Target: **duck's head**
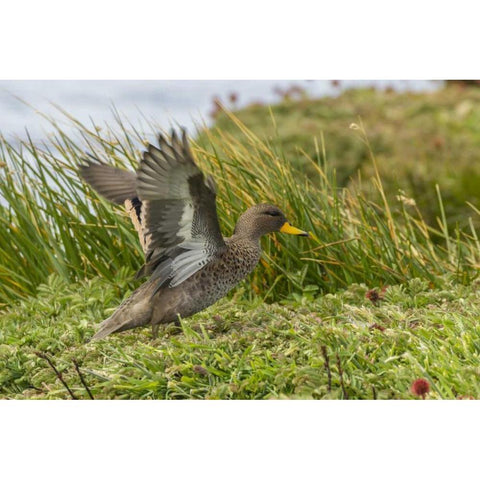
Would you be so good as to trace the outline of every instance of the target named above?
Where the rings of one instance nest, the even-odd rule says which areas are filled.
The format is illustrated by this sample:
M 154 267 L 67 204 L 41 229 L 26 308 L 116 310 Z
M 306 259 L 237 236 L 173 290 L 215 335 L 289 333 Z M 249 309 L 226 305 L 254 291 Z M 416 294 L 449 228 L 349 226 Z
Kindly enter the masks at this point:
M 273 232 L 279 232 L 296 235 L 305 236 L 309 236 L 308 233 L 290 225 L 282 211 L 276 206 L 268 204 L 260 204 L 251 207 L 244 212 L 239 218 L 236 225 L 234 233 L 235 235 L 248 237 L 253 239 L 257 239 L 266 234 Z

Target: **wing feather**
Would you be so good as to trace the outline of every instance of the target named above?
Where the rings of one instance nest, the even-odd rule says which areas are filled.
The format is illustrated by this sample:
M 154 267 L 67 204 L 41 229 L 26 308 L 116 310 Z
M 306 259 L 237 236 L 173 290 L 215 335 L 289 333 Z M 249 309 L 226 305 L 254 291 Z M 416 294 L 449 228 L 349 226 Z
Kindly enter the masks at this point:
M 172 132 L 170 144 L 163 135 L 159 135 L 159 148 L 150 145 L 144 155 L 137 171 L 137 193 L 143 203 L 142 218 L 146 250 L 146 261 L 141 274 L 152 273 L 152 277 L 158 278 L 160 286 L 167 282 L 171 286 L 179 285 L 210 261 L 225 245 L 220 229 L 216 209 L 216 191 L 214 182 L 210 177 L 206 178 L 194 162 L 185 132 L 180 140 L 177 134 Z
M 99 193 L 109 200 L 117 204 L 123 204 L 126 200 L 130 200 L 136 197 L 136 177 L 134 173 L 107 165 L 96 159 L 93 161 L 89 159 L 85 159 L 83 164 L 79 166 L 79 175 Z

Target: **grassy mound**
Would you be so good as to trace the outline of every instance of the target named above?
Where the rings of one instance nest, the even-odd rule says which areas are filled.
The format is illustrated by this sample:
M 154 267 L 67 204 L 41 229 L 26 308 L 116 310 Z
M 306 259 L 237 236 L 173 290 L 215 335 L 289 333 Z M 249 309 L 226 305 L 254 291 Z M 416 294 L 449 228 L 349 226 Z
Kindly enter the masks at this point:
M 480 209 L 480 119 L 480 90 L 477 86 L 451 85 L 447 83 L 447 87 L 430 93 L 399 93 L 390 90 L 360 89 L 349 90 L 334 98 L 287 100 L 271 106 L 256 104 L 234 112 L 239 120 L 262 139 L 267 139 L 272 148 L 300 169 L 311 175 L 316 175 L 307 157 L 316 158 L 318 149 L 317 143 L 323 136 L 329 165 L 336 170 L 336 181 L 340 187 L 360 188 L 369 196 L 377 194 L 368 182 L 362 182 L 361 178 L 368 179 L 374 174 L 369 148 L 374 152 L 387 197 L 393 201 L 401 188 L 407 197 L 414 198 L 428 225 L 437 226 L 438 215 L 436 185 L 440 187 L 449 224 L 466 226 L 473 211 L 466 201 Z M 230 133 L 240 141 L 244 140 L 243 133 L 236 128 L 227 115 L 218 110 L 215 126 L 221 131 Z M 360 140 L 348 127 L 353 123 L 360 123 L 360 118 L 368 137 L 369 146 Z M 479 219 L 475 215 L 474 220 L 478 226 Z
M 403 285 L 389 287 L 376 295 L 364 285 L 351 285 L 348 290 L 322 296 L 307 295 L 300 299 L 290 298 L 282 304 L 265 304 L 261 298 L 245 302 L 238 291 L 235 299 L 222 301 L 210 309 L 182 322 L 181 330 L 166 326 L 158 340 L 152 341 L 147 329 L 115 335 L 101 342 L 84 343 L 94 332 L 93 325 L 103 319 L 119 303 L 116 297 L 129 294 L 124 278 L 119 278 L 116 287 L 101 278 L 73 285 L 53 276 L 39 290 L 38 297 L 25 300 L 2 316 L 0 335 L 0 398 L 91 398 L 168 399 L 203 398 L 222 399 L 307 398 L 404 399 L 415 398 L 410 389 L 412 381 L 423 377 L 431 384 L 427 399 L 479 397 L 478 371 L 480 296 L 477 286 L 461 287 L 444 279 L 442 288 L 432 290 L 425 281 L 414 279 Z

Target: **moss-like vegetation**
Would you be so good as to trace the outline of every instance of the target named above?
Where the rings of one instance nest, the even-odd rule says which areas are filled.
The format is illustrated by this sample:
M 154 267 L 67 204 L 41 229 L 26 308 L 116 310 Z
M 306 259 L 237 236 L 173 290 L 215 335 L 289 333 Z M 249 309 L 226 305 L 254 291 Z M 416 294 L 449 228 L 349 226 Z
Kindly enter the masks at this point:
M 181 329 L 167 326 L 153 342 L 148 329 L 114 335 L 102 341 L 85 343 L 94 331 L 94 325 L 105 317 L 118 304 L 118 297 L 129 293 L 121 277 L 116 286 L 99 279 L 71 285 L 55 276 L 39 289 L 38 297 L 23 301 L 1 317 L 0 344 L 0 397 L 4 398 L 87 399 L 92 395 L 96 399 L 175 399 L 198 398 L 223 399 L 307 398 L 320 399 L 401 399 L 416 398 L 409 387 L 416 378 L 425 378 L 431 386 L 427 399 L 479 397 L 480 295 L 477 285 L 462 287 L 443 279 L 443 287 L 432 290 L 428 283 L 414 278 L 405 285 L 391 286 L 377 293 L 379 299 L 364 285 L 352 285 L 346 291 L 320 296 L 305 294 L 302 298 L 293 296 L 280 304 L 265 304 L 260 297 L 247 302 L 238 295 L 184 321 Z M 59 380 L 59 373 L 70 390 Z

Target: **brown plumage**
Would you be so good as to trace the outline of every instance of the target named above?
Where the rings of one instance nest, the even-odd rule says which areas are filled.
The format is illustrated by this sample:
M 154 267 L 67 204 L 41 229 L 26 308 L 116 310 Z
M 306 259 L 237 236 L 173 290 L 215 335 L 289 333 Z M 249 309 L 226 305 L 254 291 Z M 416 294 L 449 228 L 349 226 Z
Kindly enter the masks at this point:
M 277 231 L 304 236 L 309 234 L 289 225 L 284 215 L 278 207 L 266 204 L 252 206 L 239 218 L 233 236 L 224 239 L 220 233 L 215 201 L 216 191 L 213 178 L 204 176 L 195 163 L 184 131 L 181 141 L 173 131 L 170 143 L 161 134 L 159 138 L 159 148 L 150 145 L 144 154 L 136 173 L 120 170 L 97 161 L 88 160 L 80 168 L 80 175 L 101 194 L 111 201 L 125 204 L 138 232 L 145 255 L 145 264 L 136 276 L 149 276 L 148 280 L 120 305 L 113 315 L 101 323 L 94 339 L 103 338 L 111 333 L 151 324 L 154 337 L 161 323 L 178 322 L 179 317 L 185 318 L 208 307 L 224 296 L 256 267 L 261 255 L 260 237 L 268 233 Z

